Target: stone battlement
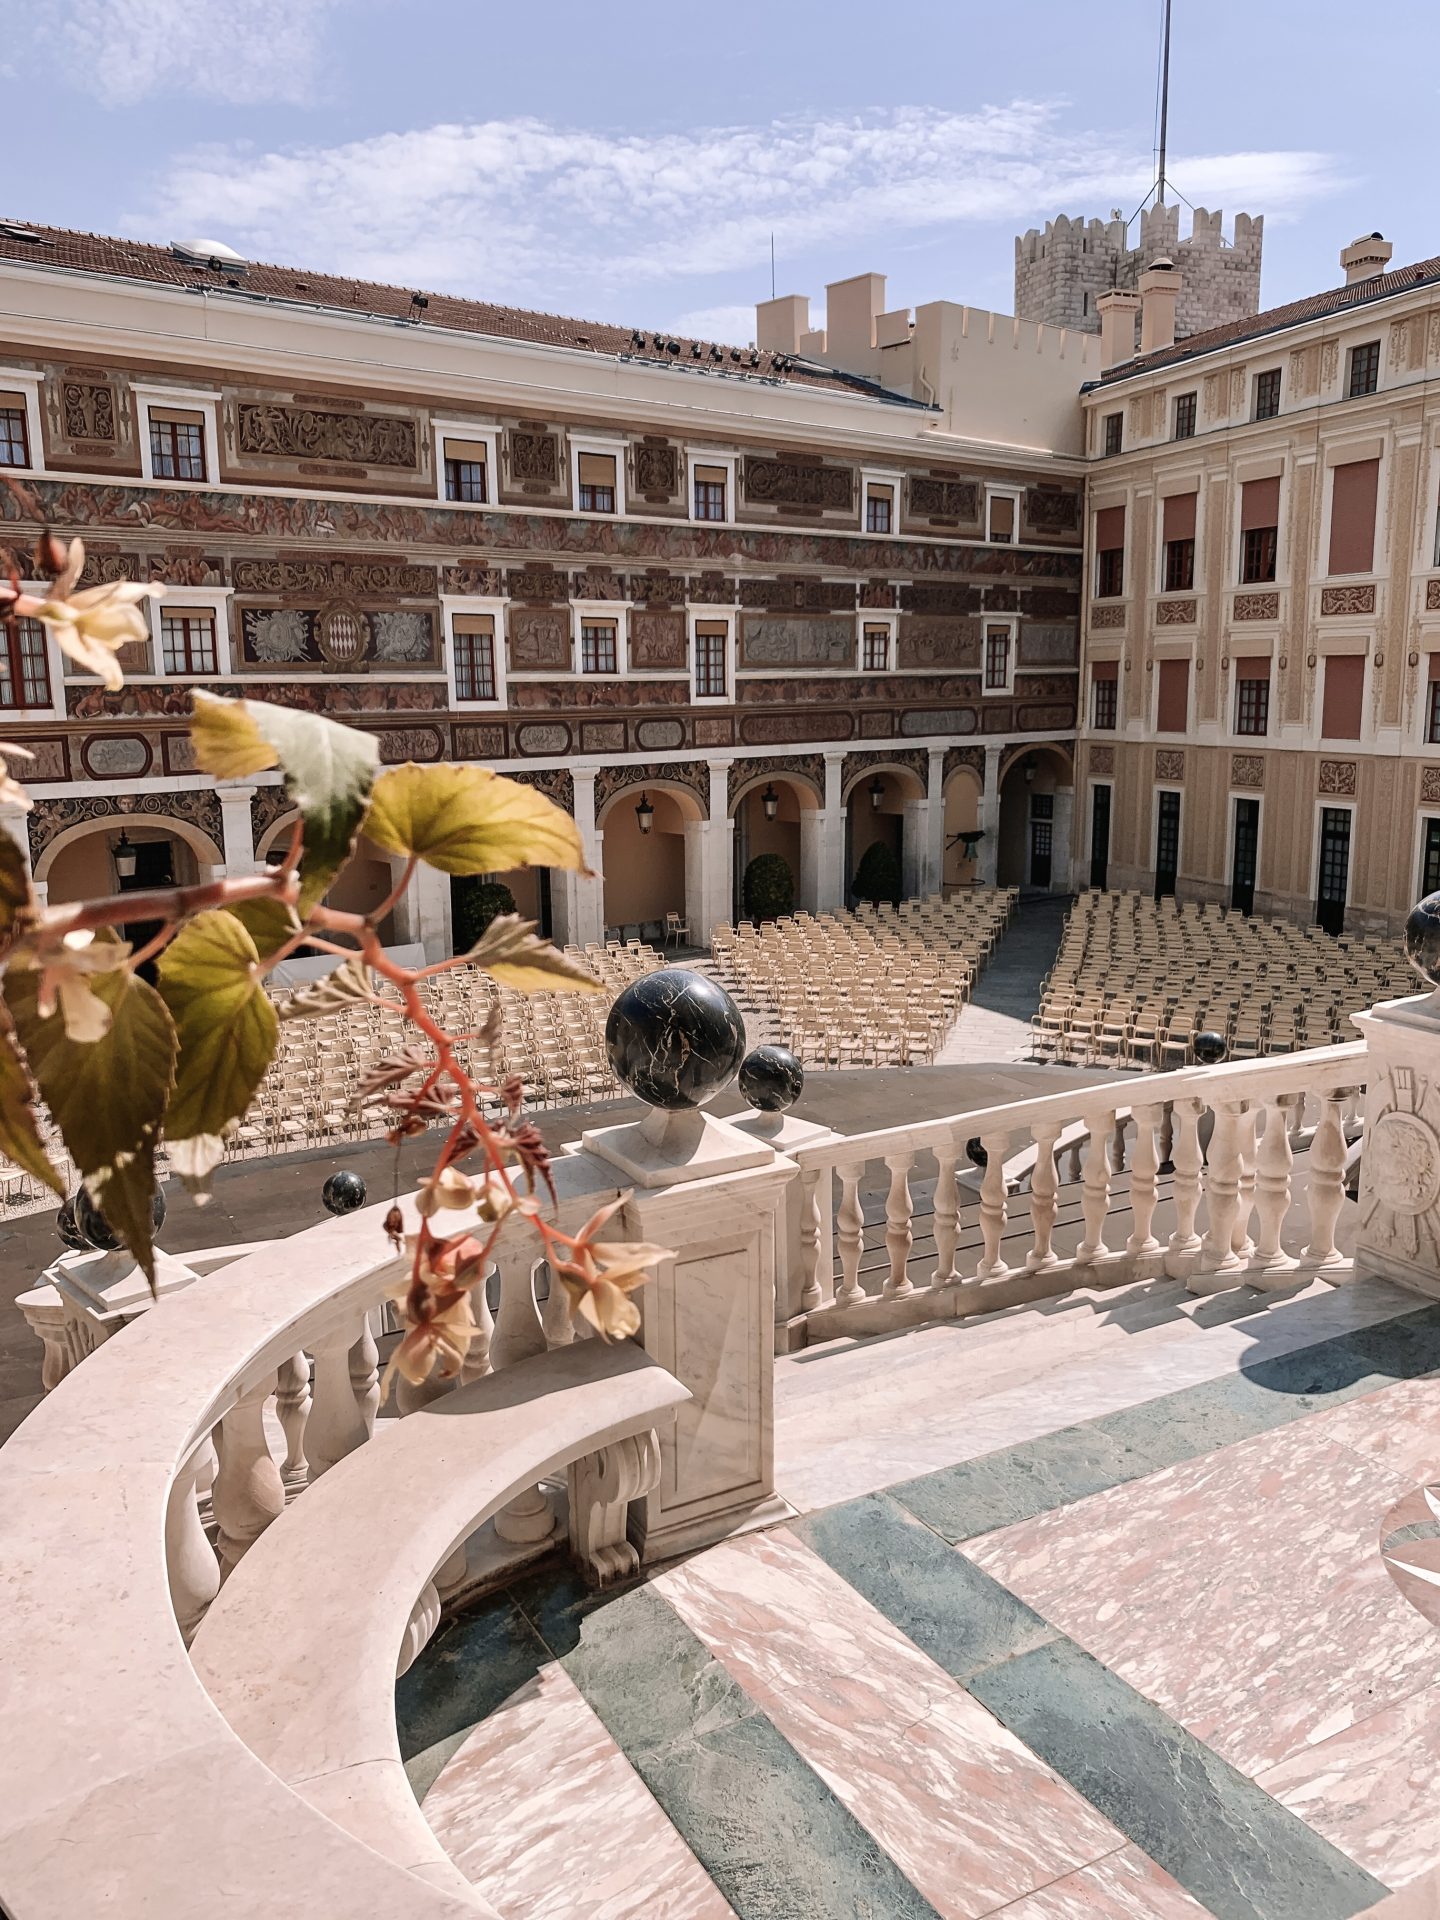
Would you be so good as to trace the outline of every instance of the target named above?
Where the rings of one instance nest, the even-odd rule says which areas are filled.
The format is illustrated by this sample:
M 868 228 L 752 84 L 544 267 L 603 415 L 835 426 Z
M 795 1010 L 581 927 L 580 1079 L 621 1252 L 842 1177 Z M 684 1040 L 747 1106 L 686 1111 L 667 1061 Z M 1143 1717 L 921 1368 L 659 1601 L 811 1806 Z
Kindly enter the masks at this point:
M 1099 332 L 1098 297 L 1114 287 L 1134 291 L 1140 274 L 1158 257 L 1170 258 L 1184 277 L 1177 310 L 1177 335 L 1183 337 L 1259 311 L 1264 215 L 1236 214 L 1231 239 L 1225 237 L 1223 210 L 1193 209 L 1188 233 L 1182 233 L 1180 205 L 1151 205 L 1141 216 L 1135 245 L 1124 220 L 1059 216 L 1015 239 L 1015 305 L 1018 316 L 1051 326 Z

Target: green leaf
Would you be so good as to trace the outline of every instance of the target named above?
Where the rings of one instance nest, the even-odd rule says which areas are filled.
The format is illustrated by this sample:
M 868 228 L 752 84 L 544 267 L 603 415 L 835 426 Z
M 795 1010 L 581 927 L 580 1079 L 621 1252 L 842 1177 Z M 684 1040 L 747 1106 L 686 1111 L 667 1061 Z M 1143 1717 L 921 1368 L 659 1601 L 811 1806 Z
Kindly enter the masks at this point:
M 242 777 L 277 765 L 282 769 L 288 796 L 300 811 L 303 825 L 300 901 L 302 919 L 323 897 L 337 872 L 349 857 L 369 799 L 378 764 L 378 744 L 369 733 L 290 708 L 249 700 L 224 700 L 197 690 L 194 694 L 195 716 L 191 729 L 199 768 L 220 778 Z
M 529 865 L 584 870 L 584 861 L 578 828 L 572 817 L 531 787 L 481 768 L 443 764 L 422 767 L 412 763 L 384 772 L 376 782 L 363 829 L 370 841 L 392 853 L 415 857 L 444 872 L 457 875 L 504 871 Z
M 64 1180 L 49 1160 L 40 1137 L 33 1105 L 34 1089 L 28 1069 L 20 1051 L 8 1010 L 0 1005 L 0 1148 L 11 1161 L 42 1181 L 63 1199 L 65 1194 Z
M 281 1022 L 335 1013 L 345 1008 L 375 999 L 369 969 L 361 957 L 357 956 L 344 962 L 332 972 L 290 995 L 277 1006 Z
M 33 894 L 24 856 L 18 844 L 9 833 L 0 829 L 0 946 L 7 944 L 14 931 L 19 914 L 33 904 Z
M 177 1041 L 174 1026 L 160 994 L 136 976 L 121 968 L 89 977 L 89 987 L 111 1009 L 111 1027 L 102 1038 L 87 1043 L 68 1040 L 60 1010 L 42 1020 L 38 1012 L 39 974 L 37 969 L 10 967 L 4 976 L 3 993 L 39 1088 L 88 1189 L 154 1286 L 154 1255 L 151 1210 L 156 1146 L 174 1078 Z
M 277 899 L 262 898 L 238 903 L 225 909 L 239 921 L 254 941 L 259 959 L 264 960 L 295 936 L 300 930 L 300 921 L 294 910 Z
M 534 923 L 514 914 L 497 916 L 465 958 L 489 973 L 500 985 L 526 993 L 549 992 L 602 992 L 604 988 L 581 967 L 537 936 Z
M 229 1127 L 245 1113 L 273 1057 L 280 1027 L 275 1009 L 260 983 L 256 944 L 235 914 L 217 909 L 197 915 L 165 948 L 158 963 L 160 993 L 174 1020 L 180 1048 L 175 1088 L 166 1118 L 167 1141 L 187 1184 L 202 1185 L 223 1155 L 224 1137 Z

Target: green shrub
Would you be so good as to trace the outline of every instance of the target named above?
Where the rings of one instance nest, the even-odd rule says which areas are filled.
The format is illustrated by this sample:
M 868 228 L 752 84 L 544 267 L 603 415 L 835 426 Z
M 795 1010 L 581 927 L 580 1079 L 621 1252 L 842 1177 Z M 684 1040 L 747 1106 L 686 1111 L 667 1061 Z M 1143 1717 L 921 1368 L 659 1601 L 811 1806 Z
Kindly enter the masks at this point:
M 752 859 L 744 872 L 742 889 L 746 914 L 753 919 L 771 919 L 790 914 L 794 906 L 794 882 L 789 864 L 781 855 L 767 852 Z
M 467 875 L 452 878 L 452 907 L 454 947 L 457 953 L 466 952 L 477 943 L 494 918 L 502 914 L 513 914 L 516 910 L 516 902 L 509 888 L 502 883 L 481 876 Z
M 888 902 L 899 905 L 903 881 L 900 862 L 893 850 L 884 841 L 875 841 L 867 848 L 860 861 L 852 885 L 852 890 L 857 897 L 875 903 Z

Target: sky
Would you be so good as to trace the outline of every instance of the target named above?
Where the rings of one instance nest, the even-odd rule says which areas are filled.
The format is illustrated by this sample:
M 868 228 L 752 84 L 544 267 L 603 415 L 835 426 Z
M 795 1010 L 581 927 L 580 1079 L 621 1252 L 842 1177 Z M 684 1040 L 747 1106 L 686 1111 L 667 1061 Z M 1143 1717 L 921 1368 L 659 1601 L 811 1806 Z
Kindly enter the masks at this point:
M 820 322 L 826 282 L 868 270 L 887 274 L 890 307 L 943 298 L 1012 311 L 1014 236 L 1056 214 L 1132 214 L 1153 182 L 1160 0 L 690 0 L 49 0 L 0 0 L 0 74 L 8 123 L 0 160 L 0 215 L 165 243 L 195 236 L 224 241 L 249 257 L 742 344 L 753 335 L 753 303 L 775 291 L 807 293 Z M 1435 0 L 1394 0 L 1376 17 L 1338 0 L 1175 0 L 1168 177 L 1191 203 L 1266 215 L 1262 298 L 1267 306 L 1337 284 L 1339 247 L 1377 227 L 1396 243 L 1396 265 L 1440 252 L 1425 152 L 1437 108 Z M 1384 62 L 1364 42 L 1369 18 L 1384 19 Z

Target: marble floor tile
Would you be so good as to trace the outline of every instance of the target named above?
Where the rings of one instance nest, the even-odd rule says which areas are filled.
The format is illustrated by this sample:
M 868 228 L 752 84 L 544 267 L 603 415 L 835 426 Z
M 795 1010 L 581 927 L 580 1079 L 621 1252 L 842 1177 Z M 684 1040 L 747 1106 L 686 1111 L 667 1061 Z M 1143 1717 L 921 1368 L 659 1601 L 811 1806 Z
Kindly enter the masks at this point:
M 801 1541 L 788 1532 L 772 1532 L 719 1546 L 658 1577 L 654 1585 L 945 1920 L 971 1920 L 1119 1846 L 1124 1838 Z
M 1418 1483 L 1440 1480 L 1440 1378 L 1428 1377 L 1402 1381 L 1341 1407 L 1316 1416 L 1316 1424 L 1333 1440 L 1406 1480 Z
M 422 1804 L 426 1819 L 462 1872 L 506 1920 L 734 1920 L 732 1911 L 562 1668 L 549 1664 L 474 1730 L 444 1768 Z
M 1208 1912 L 1136 1847 L 1126 1846 L 1102 1860 L 1068 1875 L 1004 1908 L 993 1920 L 1206 1920 Z
M 1394 1705 L 1431 1680 L 1435 1671 L 1435 1632 L 1398 1593 L 1377 1552 L 1379 1529 L 1405 1487 L 1391 1472 L 1347 1450 L 1303 1420 L 967 1543 L 965 1554 L 1212 1748 L 1252 1777 L 1317 1738 L 1341 1716 L 1354 1720 Z
M 1440 1865 L 1440 1688 L 1438 1684 L 1300 1749 L 1259 1777 L 1259 1784 L 1321 1834 L 1394 1888 Z

